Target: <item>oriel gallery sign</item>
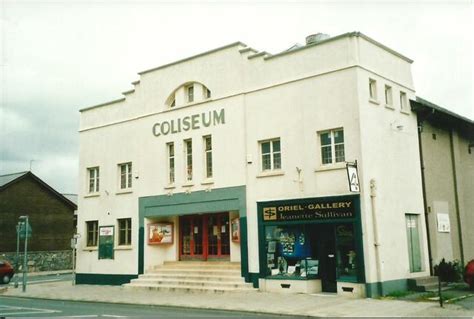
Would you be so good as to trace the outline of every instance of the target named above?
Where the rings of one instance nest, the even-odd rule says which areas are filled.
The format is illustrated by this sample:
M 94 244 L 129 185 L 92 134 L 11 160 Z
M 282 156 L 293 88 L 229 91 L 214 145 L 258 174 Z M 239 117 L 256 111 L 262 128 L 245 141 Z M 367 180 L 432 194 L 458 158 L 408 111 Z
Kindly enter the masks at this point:
M 295 200 L 261 203 L 264 206 L 261 211 L 264 222 L 284 221 L 307 220 L 345 219 L 350 219 L 355 217 L 356 213 L 356 207 L 358 200 L 356 202 L 356 197 L 345 197 L 340 199 L 320 198 Z
M 223 109 L 199 113 L 187 116 L 180 118 L 155 123 L 152 128 L 153 135 L 157 136 L 179 133 L 184 131 L 195 130 L 205 127 L 216 126 L 221 124 L 225 124 L 225 109 L 221 108 Z

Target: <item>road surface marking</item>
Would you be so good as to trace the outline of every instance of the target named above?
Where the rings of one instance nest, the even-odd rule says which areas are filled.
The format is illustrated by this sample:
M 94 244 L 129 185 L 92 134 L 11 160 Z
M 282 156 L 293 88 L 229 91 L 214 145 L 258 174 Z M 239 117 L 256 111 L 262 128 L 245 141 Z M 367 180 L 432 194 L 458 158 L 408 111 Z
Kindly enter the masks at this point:
M 61 312 L 61 311 L 50 309 L 34 308 L 28 307 L 8 306 L 2 306 L 1 313 L 0 311 L 0 316 L 15 315 L 19 314 L 23 315 L 28 314 L 39 314 L 54 313 Z M 4 311 L 11 311 L 9 312 L 2 312 Z

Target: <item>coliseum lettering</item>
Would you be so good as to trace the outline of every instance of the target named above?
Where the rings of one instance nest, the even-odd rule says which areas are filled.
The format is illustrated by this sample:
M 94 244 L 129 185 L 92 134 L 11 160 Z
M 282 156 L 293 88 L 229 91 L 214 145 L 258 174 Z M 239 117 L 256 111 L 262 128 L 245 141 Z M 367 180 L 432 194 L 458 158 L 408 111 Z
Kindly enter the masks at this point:
M 202 127 L 207 127 L 220 125 L 225 123 L 225 109 L 222 109 L 195 114 L 176 119 L 169 120 L 155 123 L 152 127 L 152 131 L 153 135 L 157 137 L 163 135 L 179 133 L 182 131 L 196 130 Z

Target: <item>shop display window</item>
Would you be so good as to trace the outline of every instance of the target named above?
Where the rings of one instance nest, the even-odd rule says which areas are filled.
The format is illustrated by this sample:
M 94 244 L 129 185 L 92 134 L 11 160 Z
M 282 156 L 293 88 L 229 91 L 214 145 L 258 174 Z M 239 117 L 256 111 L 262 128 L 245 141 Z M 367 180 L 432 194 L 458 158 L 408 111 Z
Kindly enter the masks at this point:
M 336 226 L 336 246 L 337 268 L 338 277 L 341 278 L 348 277 L 347 279 L 357 278 L 357 260 L 353 224 L 342 224 Z
M 354 230 L 353 224 L 318 224 L 300 224 L 294 225 L 265 226 L 266 277 L 277 279 L 311 279 L 327 277 L 332 273 L 339 280 L 356 282 L 358 270 Z M 335 257 L 334 264 L 328 256 Z
M 265 244 L 266 252 L 267 276 L 271 277 L 298 278 L 305 279 L 318 277 L 319 268 L 319 260 L 317 260 L 317 252 L 314 248 L 313 242 L 311 234 L 305 225 L 299 225 L 297 226 L 265 226 L 265 232 L 266 240 Z

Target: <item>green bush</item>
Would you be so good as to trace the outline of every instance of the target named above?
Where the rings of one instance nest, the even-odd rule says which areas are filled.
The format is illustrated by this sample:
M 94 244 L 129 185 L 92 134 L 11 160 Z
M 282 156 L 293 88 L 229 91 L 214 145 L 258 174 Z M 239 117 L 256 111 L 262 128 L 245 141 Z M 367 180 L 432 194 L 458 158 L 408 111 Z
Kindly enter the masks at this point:
M 463 267 L 457 259 L 451 262 L 446 262 L 444 257 L 439 264 L 434 266 L 434 272 L 435 276 L 439 276 L 442 282 L 458 282 L 462 281 L 463 275 Z

